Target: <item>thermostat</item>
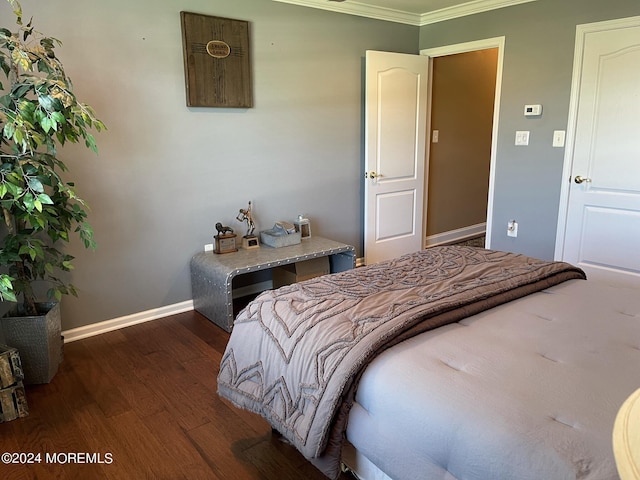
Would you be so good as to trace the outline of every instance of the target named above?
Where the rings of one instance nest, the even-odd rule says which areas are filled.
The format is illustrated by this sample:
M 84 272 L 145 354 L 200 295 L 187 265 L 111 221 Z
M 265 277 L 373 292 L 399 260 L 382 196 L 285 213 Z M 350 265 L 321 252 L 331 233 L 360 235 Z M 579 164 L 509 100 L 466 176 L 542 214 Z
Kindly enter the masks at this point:
M 542 114 L 542 105 L 538 104 L 536 105 L 525 105 L 524 111 L 524 115 L 527 116 L 538 116 Z

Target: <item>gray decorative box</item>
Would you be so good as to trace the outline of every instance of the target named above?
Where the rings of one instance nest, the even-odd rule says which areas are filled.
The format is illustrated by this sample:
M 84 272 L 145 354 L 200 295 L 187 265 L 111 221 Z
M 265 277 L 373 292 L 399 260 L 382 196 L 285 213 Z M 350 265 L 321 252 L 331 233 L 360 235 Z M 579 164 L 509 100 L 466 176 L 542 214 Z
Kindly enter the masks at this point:
M 271 230 L 260 231 L 260 239 L 262 244 L 265 245 L 276 248 L 288 246 L 297 244 L 301 242 L 301 232 L 296 232 L 288 234 L 282 234 L 271 229 Z

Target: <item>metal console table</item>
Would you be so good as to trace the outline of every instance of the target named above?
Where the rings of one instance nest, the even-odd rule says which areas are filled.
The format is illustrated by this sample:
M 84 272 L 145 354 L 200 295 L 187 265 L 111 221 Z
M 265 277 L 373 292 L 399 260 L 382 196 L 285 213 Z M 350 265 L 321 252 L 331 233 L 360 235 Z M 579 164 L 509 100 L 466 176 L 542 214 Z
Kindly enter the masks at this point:
M 195 310 L 226 331 L 230 332 L 233 326 L 234 312 L 233 279 L 237 276 L 319 257 L 329 257 L 330 273 L 345 271 L 355 267 L 355 250 L 353 246 L 320 237 L 312 236 L 298 244 L 279 248 L 263 246 L 254 250 L 241 249 L 234 253 L 218 254 L 211 252 L 202 252 L 195 255 L 190 263 L 193 300 Z

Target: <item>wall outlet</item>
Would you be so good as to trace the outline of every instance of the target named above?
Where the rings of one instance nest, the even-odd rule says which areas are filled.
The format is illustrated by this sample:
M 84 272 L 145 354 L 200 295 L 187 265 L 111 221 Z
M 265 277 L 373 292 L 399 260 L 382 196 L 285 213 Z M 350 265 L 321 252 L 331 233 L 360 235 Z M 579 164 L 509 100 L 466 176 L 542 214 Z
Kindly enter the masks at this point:
M 508 222 L 507 231 L 507 235 L 510 237 L 517 237 L 518 233 L 518 223 L 514 220 L 512 220 Z
M 204 251 L 206 252 L 213 251 L 214 247 L 213 248 L 213 244 L 205 244 L 204 247 Z

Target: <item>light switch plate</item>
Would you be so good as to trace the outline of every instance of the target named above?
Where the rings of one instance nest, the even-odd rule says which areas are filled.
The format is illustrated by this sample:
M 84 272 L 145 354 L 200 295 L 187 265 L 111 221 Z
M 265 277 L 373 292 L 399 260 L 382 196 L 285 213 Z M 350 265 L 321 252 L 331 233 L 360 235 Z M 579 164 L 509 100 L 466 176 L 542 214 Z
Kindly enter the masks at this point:
M 528 131 L 516 131 L 515 140 L 515 145 L 518 146 L 525 146 L 529 145 L 529 140 L 530 132 Z
M 563 130 L 555 130 L 553 136 L 553 144 L 552 142 L 553 147 L 564 147 L 565 145 L 565 136 L 566 132 Z

